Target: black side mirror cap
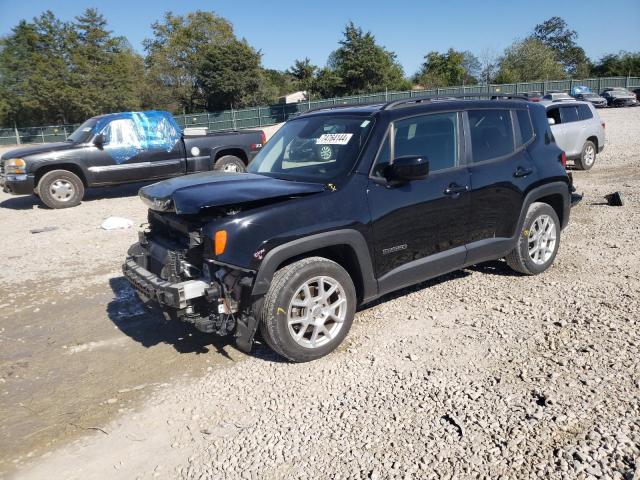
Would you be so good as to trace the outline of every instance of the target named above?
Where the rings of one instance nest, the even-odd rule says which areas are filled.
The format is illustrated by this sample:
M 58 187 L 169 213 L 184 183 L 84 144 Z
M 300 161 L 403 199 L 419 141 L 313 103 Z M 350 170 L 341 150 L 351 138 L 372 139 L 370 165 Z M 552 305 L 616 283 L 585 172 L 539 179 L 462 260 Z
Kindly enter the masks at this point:
M 93 144 L 98 147 L 102 147 L 103 146 L 105 142 L 105 138 L 103 134 L 99 134 L 94 137 Z
M 392 164 L 388 165 L 385 171 L 385 177 L 388 181 L 395 182 L 406 182 L 423 179 L 427 177 L 429 172 L 429 163 L 426 157 L 418 156 L 403 156 L 395 158 Z

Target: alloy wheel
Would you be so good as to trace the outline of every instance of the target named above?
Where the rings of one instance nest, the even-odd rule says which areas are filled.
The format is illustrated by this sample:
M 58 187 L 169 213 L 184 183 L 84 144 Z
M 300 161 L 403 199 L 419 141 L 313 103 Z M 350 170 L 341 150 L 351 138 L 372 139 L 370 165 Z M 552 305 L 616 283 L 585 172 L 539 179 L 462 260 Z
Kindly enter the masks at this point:
M 529 230 L 528 241 L 528 248 L 530 257 L 534 263 L 541 265 L 545 264 L 551 257 L 554 252 L 557 240 L 557 230 L 554 220 L 548 215 L 541 215 L 534 220 Z
M 336 279 L 326 276 L 318 276 L 306 281 L 298 288 L 289 305 L 287 319 L 289 333 L 296 343 L 306 348 L 318 348 L 326 344 L 336 337 L 342 328 L 347 314 L 347 298 L 343 288 Z

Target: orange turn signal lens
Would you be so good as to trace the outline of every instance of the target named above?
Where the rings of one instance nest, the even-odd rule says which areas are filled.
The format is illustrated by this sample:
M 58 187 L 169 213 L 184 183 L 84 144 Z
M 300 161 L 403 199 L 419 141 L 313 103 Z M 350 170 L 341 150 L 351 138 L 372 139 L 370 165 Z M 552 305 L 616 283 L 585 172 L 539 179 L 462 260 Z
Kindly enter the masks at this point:
M 215 255 L 221 255 L 225 251 L 227 240 L 227 232 L 224 230 L 220 230 L 215 233 L 214 242 L 214 249 Z

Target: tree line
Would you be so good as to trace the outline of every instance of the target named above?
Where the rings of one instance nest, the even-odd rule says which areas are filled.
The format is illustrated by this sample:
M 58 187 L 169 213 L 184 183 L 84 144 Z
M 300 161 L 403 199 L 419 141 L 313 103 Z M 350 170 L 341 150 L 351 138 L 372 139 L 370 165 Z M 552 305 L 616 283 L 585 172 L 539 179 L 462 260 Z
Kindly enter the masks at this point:
M 197 11 L 182 16 L 168 12 L 152 25 L 151 37 L 143 40 L 144 55 L 137 53 L 126 39 L 110 31 L 105 17 L 94 8 L 88 8 L 71 22 L 63 22 L 49 10 L 30 21 L 23 20 L 6 36 L 0 39 L 0 125 L 19 126 L 81 122 L 88 117 L 109 112 L 148 109 L 162 109 L 177 113 L 212 111 L 273 103 L 281 95 L 304 89 L 314 98 L 321 98 L 415 88 L 430 88 L 483 83 L 506 83 L 597 76 L 640 76 L 640 52 L 611 53 L 594 63 L 578 44 L 578 35 L 562 18 L 553 17 L 535 27 L 527 37 L 515 41 L 500 54 L 484 50 L 479 56 L 452 48 L 445 52 L 429 51 L 416 74 L 406 75 L 395 54 L 377 42 L 374 35 L 351 22 L 346 25 L 336 48 L 329 56 L 325 66 L 313 65 L 308 58 L 298 59 L 286 71 L 264 68 L 260 51 L 235 34 L 231 23 L 213 12 Z

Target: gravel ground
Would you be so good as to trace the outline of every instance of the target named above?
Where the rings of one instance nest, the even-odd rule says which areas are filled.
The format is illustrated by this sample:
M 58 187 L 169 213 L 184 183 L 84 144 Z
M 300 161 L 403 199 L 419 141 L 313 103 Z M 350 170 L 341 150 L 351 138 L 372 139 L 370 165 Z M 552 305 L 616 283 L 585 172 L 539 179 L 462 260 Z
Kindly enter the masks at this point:
M 19 478 L 185 478 L 189 479 L 338 478 L 488 478 L 613 479 L 636 480 L 640 477 L 640 346 L 639 319 L 640 261 L 636 249 L 640 220 L 640 108 L 603 111 L 609 143 L 592 171 L 575 173 L 576 183 L 586 197 L 574 210 L 553 269 L 537 277 L 514 276 L 502 262 L 490 262 L 404 290 L 360 311 L 343 347 L 333 354 L 310 364 L 289 364 L 281 361 L 260 345 L 252 356 L 233 355 L 231 360 L 209 368 L 199 377 L 150 386 L 145 400 L 63 448 L 17 461 Z M 616 190 L 622 191 L 628 204 L 620 208 L 606 206 L 602 196 Z M 109 256 L 122 257 L 124 240 L 116 240 L 104 255 L 105 268 L 109 271 Z M 26 267 L 26 274 L 55 275 L 56 264 Z M 0 269 L 2 283 L 16 274 L 17 262 Z M 82 257 L 87 246 L 77 245 L 77 255 Z M 123 402 L 116 393 L 112 403 Z M 135 205 L 135 197 L 122 200 Z M 101 249 L 105 242 L 89 245 Z

